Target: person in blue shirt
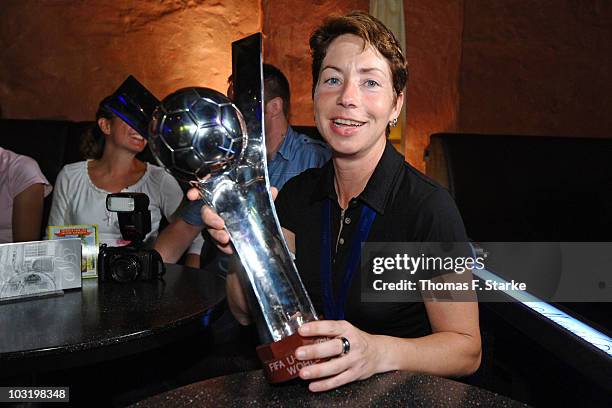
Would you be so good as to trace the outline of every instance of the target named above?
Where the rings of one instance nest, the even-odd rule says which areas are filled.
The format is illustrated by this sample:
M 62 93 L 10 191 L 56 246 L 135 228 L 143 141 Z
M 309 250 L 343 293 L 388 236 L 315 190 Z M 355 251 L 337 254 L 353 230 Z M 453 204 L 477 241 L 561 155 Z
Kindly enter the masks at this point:
M 320 167 L 331 158 L 331 151 L 325 142 L 313 139 L 297 132 L 289 125 L 290 99 L 290 89 L 288 81 L 284 74 L 275 66 L 268 64 L 263 64 L 264 88 L 264 105 L 265 131 L 268 171 L 270 184 L 280 190 L 286 182 L 309 168 Z M 204 203 L 200 201 L 193 201 L 182 210 L 177 219 L 165 228 L 156 241 L 155 248 L 161 255 L 164 262 L 176 263 L 180 257 L 204 226 L 200 212 Z M 232 86 L 230 77 L 230 86 L 228 90 L 228 96 L 232 99 Z

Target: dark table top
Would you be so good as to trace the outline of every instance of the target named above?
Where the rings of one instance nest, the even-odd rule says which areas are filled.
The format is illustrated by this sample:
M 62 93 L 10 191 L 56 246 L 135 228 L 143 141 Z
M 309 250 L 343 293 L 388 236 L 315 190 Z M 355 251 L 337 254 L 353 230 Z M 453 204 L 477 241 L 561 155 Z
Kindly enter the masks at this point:
M 216 309 L 225 299 L 225 280 L 214 272 L 167 264 L 167 272 L 162 281 L 132 282 L 123 284 L 102 282 L 92 279 L 84 279 L 82 289 L 66 291 L 63 296 L 35 299 L 0 305 L 0 364 L 2 372 L 15 374 L 20 371 L 55 369 L 93 363 L 144 351 L 163 345 L 200 328 L 207 323 Z
M 281 406 L 294 407 L 352 407 L 388 407 L 399 406 L 422 407 L 522 407 L 526 405 L 477 387 L 438 377 L 404 372 L 393 372 L 377 375 L 363 381 L 355 382 L 325 393 L 313 393 L 308 390 L 306 382 L 299 380 L 279 385 L 269 385 L 265 378 L 262 370 L 258 370 L 220 377 L 188 385 L 138 402 L 132 407 L 181 407 L 185 406 L 218 407 L 277 407 Z

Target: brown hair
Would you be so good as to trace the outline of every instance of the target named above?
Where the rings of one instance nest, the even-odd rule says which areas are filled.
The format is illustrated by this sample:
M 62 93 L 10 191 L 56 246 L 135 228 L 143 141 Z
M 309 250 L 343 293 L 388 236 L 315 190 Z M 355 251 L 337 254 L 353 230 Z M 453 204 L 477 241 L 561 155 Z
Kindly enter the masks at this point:
M 407 63 L 398 41 L 390 30 L 379 20 L 367 13 L 360 11 L 356 11 L 344 16 L 333 16 L 326 19 L 322 25 L 313 32 L 309 41 L 312 57 L 312 76 L 313 80 L 312 91 L 313 98 L 322 64 L 329 46 L 334 39 L 345 34 L 353 34 L 364 40 L 364 48 L 369 44 L 377 50 L 388 61 L 392 75 L 393 87 L 396 97 L 404 90 L 408 77 Z
M 89 159 L 101 159 L 104 150 L 105 140 L 104 134 L 98 124 L 98 119 L 103 118 L 110 120 L 117 116 L 112 111 L 105 106 L 105 103 L 110 96 L 101 101 L 97 110 L 95 123 L 89 128 L 85 132 L 80 145 L 80 151 L 84 158 Z

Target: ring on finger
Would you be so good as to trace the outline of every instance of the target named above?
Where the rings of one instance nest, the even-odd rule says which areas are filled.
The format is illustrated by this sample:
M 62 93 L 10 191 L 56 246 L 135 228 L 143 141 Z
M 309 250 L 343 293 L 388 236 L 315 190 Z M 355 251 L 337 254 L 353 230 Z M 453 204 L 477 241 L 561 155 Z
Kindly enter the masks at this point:
M 350 350 L 351 346 L 349 340 L 345 337 L 340 337 L 339 339 L 341 340 L 342 350 L 340 354 L 343 355 L 347 354 Z

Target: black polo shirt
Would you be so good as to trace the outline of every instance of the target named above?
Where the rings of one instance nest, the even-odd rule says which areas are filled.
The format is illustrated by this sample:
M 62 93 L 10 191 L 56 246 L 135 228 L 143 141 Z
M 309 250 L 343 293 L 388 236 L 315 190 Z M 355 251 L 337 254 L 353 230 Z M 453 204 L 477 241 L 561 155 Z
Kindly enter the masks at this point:
M 323 311 L 322 287 L 320 273 L 320 254 L 322 206 L 325 201 L 331 199 L 332 252 L 337 248 L 332 265 L 333 291 L 338 289 L 348 261 L 352 239 L 357 229 L 362 207 L 364 202 L 377 213 L 365 242 L 465 242 L 467 239 L 463 222 L 453 200 L 448 192 L 404 161 L 403 157 L 387 142 L 384 152 L 363 192 L 351 200 L 347 209 L 342 213 L 334 186 L 334 168 L 331 160 L 322 168 L 310 169 L 288 181 L 280 192 L 275 202 L 280 223 L 285 228 L 295 233 L 297 269 L 318 313 Z M 418 337 L 431 333 L 431 328 L 422 302 L 388 303 L 361 302 L 361 284 L 357 271 L 350 286 L 345 307 L 345 319 L 368 333 L 389 335 L 399 337 Z

